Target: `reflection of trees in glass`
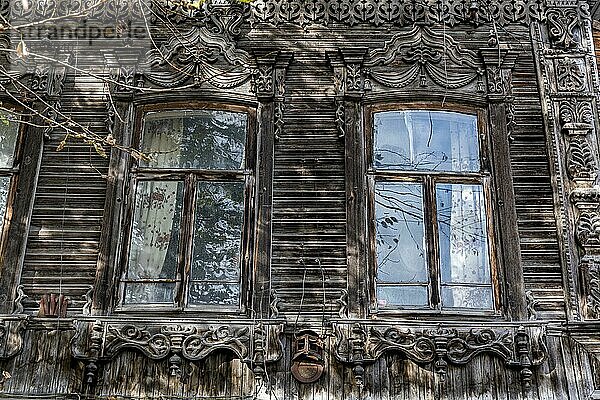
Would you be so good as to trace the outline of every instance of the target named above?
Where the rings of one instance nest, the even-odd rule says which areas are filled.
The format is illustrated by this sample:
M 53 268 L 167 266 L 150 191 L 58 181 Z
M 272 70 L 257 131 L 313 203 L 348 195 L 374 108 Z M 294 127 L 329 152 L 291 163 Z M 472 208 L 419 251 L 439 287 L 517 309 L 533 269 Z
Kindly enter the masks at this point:
M 375 146 L 374 157 L 374 167 L 380 169 L 394 169 L 408 171 L 412 170 L 429 171 L 479 171 L 479 146 L 477 136 L 477 116 L 440 111 L 406 110 L 376 113 L 374 117 Z
M 150 161 L 139 160 L 140 166 L 144 168 L 144 180 L 138 180 L 129 253 L 129 264 L 125 280 L 125 301 L 139 303 L 168 303 L 180 299 L 181 305 L 238 305 L 240 297 L 241 242 L 245 208 L 244 200 L 245 176 L 238 171 L 244 167 L 245 148 L 248 117 L 246 113 L 217 110 L 173 110 L 147 113 L 139 149 L 153 157 Z M 183 209 L 188 207 L 194 196 L 195 206 L 193 221 L 182 218 Z M 192 246 L 179 245 L 181 229 L 191 233 Z M 187 290 L 187 295 L 175 292 L 175 284 L 187 270 L 190 276 L 183 275 L 181 291 Z M 178 181 L 163 181 L 165 171 L 177 177 Z M 180 226 L 186 220 L 191 226 Z
M 150 167 L 192 168 L 233 170 L 242 168 L 246 138 L 247 114 L 212 110 L 203 111 L 185 111 L 152 113 L 147 115 L 145 122 L 141 150 L 147 154 L 153 156 L 153 160 L 145 164 Z
M 172 302 L 174 284 L 168 284 L 169 290 L 163 290 L 164 296 L 169 296 L 158 298 L 156 292 L 157 284 L 136 284 L 132 283 L 141 279 L 158 281 L 167 279 L 174 280 L 176 275 L 179 246 L 180 221 L 182 209 L 183 191 L 183 181 L 139 181 L 137 187 L 127 273 L 126 280 L 133 282 L 127 285 L 126 294 L 126 299 L 133 303 L 143 303 L 152 298 L 154 302 Z
M 375 189 L 375 219 L 376 229 L 378 302 L 383 296 L 384 302 L 404 306 L 408 305 L 429 306 L 427 287 L 431 279 L 441 290 L 441 306 L 448 307 L 491 308 L 491 282 L 488 251 L 487 225 L 483 187 L 481 183 L 470 184 L 473 180 L 473 174 L 481 171 L 476 116 L 451 112 L 420 110 L 384 111 L 374 114 L 374 139 L 373 164 L 377 178 Z M 425 207 L 436 207 L 436 215 L 426 219 Z M 437 248 L 428 250 L 425 243 L 429 234 L 429 243 L 436 243 Z M 434 265 L 428 265 L 428 251 L 433 251 Z M 424 180 L 423 174 L 407 176 L 411 171 L 422 171 L 427 174 Z M 442 178 L 439 172 L 452 172 L 452 177 Z M 464 172 L 471 174 L 462 178 L 458 173 Z M 411 178 L 417 178 L 419 182 L 409 182 Z M 390 174 L 395 175 L 395 180 L 389 180 Z M 432 198 L 423 195 L 434 192 Z M 437 228 L 437 239 L 432 236 Z M 378 170 L 387 172 L 378 176 Z M 440 183 L 447 178 L 450 183 Z M 438 277 L 438 265 L 441 273 Z
M 19 127 L 18 119 L 12 115 L 4 112 L 0 112 L 0 168 L 13 168 L 15 150 L 18 137 Z
M 192 273 L 190 283 L 189 302 L 193 304 L 237 304 L 239 295 L 240 262 L 241 240 L 244 212 L 244 182 L 198 182 L 197 187 L 197 198 L 193 256 L 192 261 Z

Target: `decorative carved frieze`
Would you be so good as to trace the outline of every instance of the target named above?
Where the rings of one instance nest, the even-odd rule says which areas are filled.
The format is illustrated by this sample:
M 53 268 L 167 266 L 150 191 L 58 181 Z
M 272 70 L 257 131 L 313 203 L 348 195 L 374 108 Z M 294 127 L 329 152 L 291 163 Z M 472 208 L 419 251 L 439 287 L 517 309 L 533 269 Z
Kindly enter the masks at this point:
M 248 17 L 252 25 L 265 24 L 277 26 L 288 24 L 304 27 L 315 25 L 326 26 L 353 26 L 360 25 L 404 27 L 419 24 L 427 24 L 444 23 L 450 27 L 461 24 L 470 25 L 477 25 L 494 22 L 502 26 L 513 24 L 527 25 L 533 20 L 542 20 L 544 17 L 545 3 L 534 0 L 500 0 L 486 5 L 475 2 L 467 3 L 453 0 L 443 3 L 432 0 L 337 0 L 333 1 L 323 0 L 254 0 L 250 4 Z
M 75 321 L 76 334 L 72 343 L 73 356 L 86 362 L 87 383 L 93 385 L 96 379 L 95 375 L 100 361 L 108 361 L 123 351 L 135 350 L 154 360 L 171 359 L 175 361 L 179 358 L 191 361 L 201 360 L 218 351 L 228 351 L 237 358 L 249 364 L 254 368 L 258 362 L 262 363 L 262 369 L 267 364 L 277 361 L 282 356 L 282 344 L 279 339 L 283 328 L 282 324 L 262 324 L 249 321 L 226 324 L 195 324 L 187 323 L 177 324 L 166 321 L 162 324 L 155 322 L 139 325 L 129 322 L 89 321 Z
M 13 316 L 0 316 L 0 360 L 11 358 L 20 352 L 23 346 L 23 338 L 22 336 L 27 320 L 25 316 L 11 315 Z
M 546 359 L 546 349 L 544 333 L 541 328 L 526 328 L 522 326 L 513 328 L 500 328 L 484 327 L 480 329 L 470 329 L 448 328 L 440 326 L 436 328 L 419 328 L 391 325 L 344 324 L 336 323 L 334 327 L 336 335 L 335 357 L 340 361 L 353 366 L 354 378 L 357 385 L 362 385 L 364 366 L 374 362 L 388 352 L 400 353 L 408 359 L 419 365 L 431 365 L 444 381 L 449 365 L 465 365 L 479 355 L 485 354 L 497 357 L 507 366 L 517 368 L 520 372 L 523 385 L 528 388 L 531 384 L 532 368 L 540 365 Z

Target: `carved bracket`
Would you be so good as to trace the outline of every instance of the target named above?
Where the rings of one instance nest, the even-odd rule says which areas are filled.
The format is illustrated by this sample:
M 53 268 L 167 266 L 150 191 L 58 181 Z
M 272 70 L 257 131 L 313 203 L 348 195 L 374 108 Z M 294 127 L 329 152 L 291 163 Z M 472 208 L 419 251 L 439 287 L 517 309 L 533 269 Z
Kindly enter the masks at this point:
M 76 334 L 72 342 L 72 350 L 73 356 L 86 362 L 86 381 L 88 385 L 94 385 L 99 361 L 107 361 L 124 351 L 132 350 L 140 352 L 150 359 L 156 360 L 169 359 L 171 371 L 176 373 L 182 359 L 190 361 L 199 361 L 218 351 L 227 351 L 250 366 L 258 374 L 264 373 L 265 366 L 282 358 L 283 346 L 280 339 L 283 329 L 282 324 L 257 324 L 252 321 L 245 321 L 228 324 L 179 324 L 150 322 L 142 326 L 126 322 L 98 321 L 75 321 Z
M 8 359 L 16 355 L 22 350 L 23 344 L 23 332 L 27 322 L 27 316 L 19 316 L 13 315 L 11 316 L 0 316 L 0 360 Z
M 356 385 L 362 386 L 365 365 L 371 364 L 388 352 L 396 352 L 419 365 L 432 365 L 435 372 L 444 380 L 447 374 L 448 365 L 463 365 L 482 354 L 492 355 L 502 360 L 506 366 L 517 368 L 520 372 L 522 382 L 525 389 L 531 386 L 532 368 L 540 365 L 546 359 L 546 349 L 544 331 L 540 328 L 525 327 L 505 328 L 491 327 L 467 330 L 456 328 L 445 328 L 440 325 L 437 329 L 425 328 L 413 328 L 391 325 L 338 324 L 334 324 L 337 341 L 334 351 L 335 356 L 339 361 L 352 366 Z

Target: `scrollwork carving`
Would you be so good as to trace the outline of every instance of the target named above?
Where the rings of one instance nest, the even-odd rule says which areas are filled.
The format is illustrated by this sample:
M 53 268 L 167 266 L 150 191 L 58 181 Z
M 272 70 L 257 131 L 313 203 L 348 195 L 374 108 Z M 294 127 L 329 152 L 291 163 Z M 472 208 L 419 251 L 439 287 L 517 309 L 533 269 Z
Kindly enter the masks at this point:
M 580 44 L 580 33 L 579 18 L 577 10 L 570 8 L 564 8 L 555 7 L 547 9 L 546 13 L 546 17 L 548 25 L 548 31 L 550 40 L 553 45 L 558 48 L 567 49 L 578 47 Z
M 398 88 L 407 86 L 416 81 L 420 87 L 427 86 L 430 81 L 446 89 L 455 89 L 463 87 L 475 82 L 475 90 L 483 92 L 483 69 L 476 53 L 462 47 L 450 36 L 436 33 L 426 26 L 416 26 L 408 32 L 399 33 L 384 44 L 383 48 L 370 51 L 364 64 L 367 68 L 367 74 L 371 80 L 385 86 Z M 397 67 L 390 71 L 390 66 Z
M 223 324 L 214 326 L 198 324 L 160 324 L 151 323 L 147 326 L 139 326 L 131 323 L 93 322 L 81 322 L 75 324 L 76 334 L 72 343 L 73 357 L 86 361 L 96 373 L 98 361 L 108 361 L 123 351 L 132 350 L 140 352 L 150 359 L 159 360 L 171 358 L 174 354 L 183 359 L 194 361 L 202 360 L 217 351 L 228 351 L 240 360 L 250 363 L 256 358 L 256 341 L 261 340 L 262 364 L 274 362 L 281 357 L 283 346 L 279 339 L 282 330 L 281 325 L 265 324 L 258 326 L 252 320 L 245 323 Z
M 531 368 L 540 365 L 545 358 L 546 351 L 542 332 L 537 332 L 538 340 L 535 346 L 529 338 L 535 333 L 533 328 L 500 328 L 484 327 L 480 329 L 462 330 L 455 328 L 448 328 L 440 326 L 436 329 L 416 329 L 405 327 L 383 325 L 371 326 L 369 330 L 365 325 L 334 324 L 337 341 L 334 354 L 339 361 L 354 366 L 356 384 L 361 385 L 364 365 L 372 363 L 388 352 L 397 352 L 419 365 L 432 365 L 434 370 L 443 379 L 447 373 L 448 365 L 465 365 L 481 354 L 493 355 L 503 361 L 507 366 L 518 368 L 521 372 L 523 385 L 528 388 L 531 378 Z
M 18 285 L 16 290 L 17 294 L 17 296 L 14 301 L 13 306 L 13 315 L 23 314 L 24 313 L 24 309 L 23 300 L 24 300 L 29 297 L 24 292 L 24 285 Z
M 172 37 L 160 47 L 149 50 L 146 54 L 146 61 L 140 65 L 139 69 L 145 72 L 144 77 L 151 82 L 161 87 L 172 87 L 182 84 L 191 78 L 198 85 L 207 82 L 220 89 L 229 89 L 237 87 L 249 80 L 252 75 L 251 66 L 253 64 L 250 55 L 244 51 L 235 47 L 234 42 L 230 40 L 224 35 L 210 31 L 207 27 L 194 27 Z M 226 66 L 217 65 L 221 59 L 226 62 Z

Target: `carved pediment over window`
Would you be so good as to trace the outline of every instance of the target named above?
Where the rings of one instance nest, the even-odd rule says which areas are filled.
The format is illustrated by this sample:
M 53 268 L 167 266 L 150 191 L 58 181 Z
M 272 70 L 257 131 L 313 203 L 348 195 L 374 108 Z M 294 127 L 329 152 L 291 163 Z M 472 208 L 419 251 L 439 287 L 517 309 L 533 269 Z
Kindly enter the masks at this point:
M 411 31 L 399 33 L 386 42 L 383 48 L 371 50 L 368 54 L 364 65 L 366 74 L 371 82 L 375 82 L 388 87 L 401 88 L 416 84 L 421 87 L 427 87 L 432 83 L 446 89 L 456 89 L 472 85 L 479 93 L 484 91 L 483 79 L 484 71 L 476 53 L 463 47 L 447 34 L 436 32 L 425 26 L 415 26 Z
M 213 32 L 204 27 L 192 27 L 192 28 L 172 37 L 160 47 L 149 50 L 146 54 L 146 61 L 139 67 L 148 81 L 163 87 L 174 87 L 190 81 L 200 86 L 205 82 L 219 89 L 227 89 L 240 86 L 250 79 L 252 75 L 252 59 L 248 53 L 235 47 L 234 42 L 228 39 L 227 35 Z

